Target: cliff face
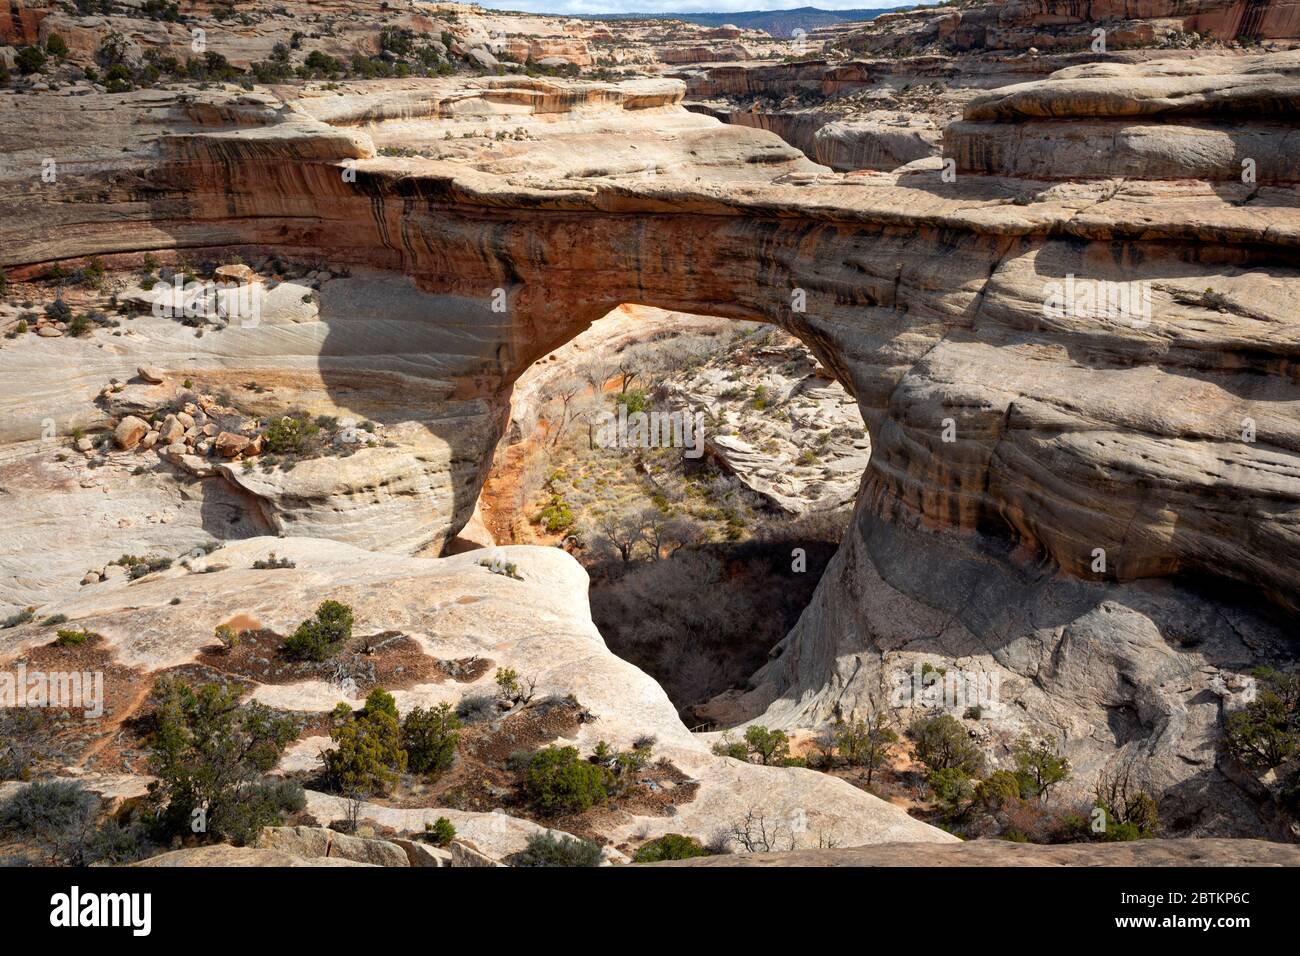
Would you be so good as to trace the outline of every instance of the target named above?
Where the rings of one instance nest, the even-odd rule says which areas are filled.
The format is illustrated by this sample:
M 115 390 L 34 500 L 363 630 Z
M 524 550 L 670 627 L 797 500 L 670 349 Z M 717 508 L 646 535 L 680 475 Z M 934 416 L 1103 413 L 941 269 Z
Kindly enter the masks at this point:
M 1300 6 L 1291 0 L 1149 0 L 1138 2 L 1119 0 L 1019 0 L 962 7 L 938 7 L 908 12 L 884 14 L 857 30 L 837 38 L 840 45 L 856 50 L 907 51 L 939 44 L 954 52 L 1019 49 L 1060 50 L 1089 48 L 1098 27 L 1105 29 L 1107 45 L 1115 48 L 1196 43 L 1195 33 L 1218 40 L 1293 41 L 1300 32 Z
M 468 520 L 495 440 L 506 424 L 510 384 L 528 365 L 622 303 L 774 322 L 801 338 L 857 399 L 873 446 L 852 531 L 804 617 L 736 708 L 776 726 L 808 725 L 865 704 L 893 669 L 932 654 L 1003 676 L 1004 708 L 986 722 L 992 743 L 1032 729 L 1061 735 L 1085 787 L 1100 767 L 1133 759 L 1145 784 L 1177 801 L 1184 831 L 1227 830 L 1256 812 L 1217 771 L 1214 738 L 1223 705 L 1212 689 L 1258 663 L 1293 659 L 1293 616 L 1300 610 L 1299 215 L 1281 147 L 1258 154 L 1255 182 L 1215 178 L 1218 162 L 1166 148 L 1150 176 L 1077 183 L 1068 147 L 1050 164 L 1023 142 L 1040 108 L 1055 119 L 1130 125 L 1190 102 L 1240 132 L 1251 128 L 1226 112 L 1248 86 L 1271 111 L 1258 122 L 1295 122 L 1297 55 L 1278 53 L 1184 71 L 1137 65 L 1101 76 L 1055 78 L 995 94 L 968 111 L 953 180 L 934 162 L 891 175 L 839 177 L 764 132 L 725 125 L 681 109 L 681 83 L 564 84 L 513 77 L 368 86 L 293 99 L 229 94 L 120 96 L 87 120 L 74 153 L 48 94 L 9 98 L 0 109 L 0 134 L 14 157 L 0 202 L 0 248 L 11 277 L 90 253 L 126 264 L 147 250 L 235 246 L 251 254 L 302 251 L 354 267 L 350 300 L 322 298 L 323 332 L 226 329 L 215 353 L 190 356 L 196 375 L 240 363 L 245 344 L 273 334 L 289 349 L 264 348 L 258 362 L 273 375 L 293 373 L 345 406 L 359 392 L 390 405 L 425 396 L 420 425 L 444 447 L 445 477 L 422 491 L 421 535 L 444 539 Z M 4 382 L 35 375 L 49 404 L 60 401 L 59 377 L 47 364 L 1 351 Z M 367 293 L 387 272 L 408 276 L 397 311 Z M 67 155 L 56 184 L 30 174 L 49 155 Z

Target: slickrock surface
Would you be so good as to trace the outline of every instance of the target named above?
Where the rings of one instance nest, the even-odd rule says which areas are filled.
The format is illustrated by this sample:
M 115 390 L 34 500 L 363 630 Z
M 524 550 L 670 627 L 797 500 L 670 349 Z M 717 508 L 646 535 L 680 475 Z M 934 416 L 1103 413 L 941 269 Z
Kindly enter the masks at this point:
M 1045 846 L 994 840 L 979 840 L 939 846 L 919 844 L 887 844 L 879 846 L 713 856 L 650 865 L 658 866 L 759 867 L 818 866 L 845 867 L 900 866 L 1024 866 L 1047 867 L 1070 866 L 1186 866 L 1209 867 L 1253 866 L 1300 866 L 1300 847 L 1254 840 L 1204 839 L 1151 839 L 1124 843 Z
M 73 626 L 99 634 L 114 668 L 105 678 L 108 699 L 123 702 L 98 723 L 80 758 L 92 767 L 114 760 L 111 739 L 142 704 L 149 688 L 160 673 L 194 664 L 212 646 L 215 625 L 239 616 L 286 635 L 327 596 L 353 607 L 356 633 L 399 631 L 415 640 L 425 654 L 445 661 L 478 656 L 494 663 L 474 682 L 439 680 L 392 688 L 400 711 L 493 692 L 495 667 L 510 667 L 537 681 L 536 697 L 572 695 L 595 716 L 564 742 L 589 753 L 600 739 L 625 750 L 639 735 L 654 735 L 656 759 L 668 758 L 697 788 L 664 814 L 605 813 L 592 824 L 614 845 L 679 831 L 707 840 L 752 809 L 795 830 L 801 845 L 816 845 L 819 836 L 855 843 L 956 839 L 845 782 L 807 769 L 757 766 L 711 754 L 706 743 L 686 730 L 662 689 L 646 674 L 610 653 L 592 623 L 586 602 L 587 578 L 579 563 L 559 549 L 512 547 L 495 552 L 518 565 L 519 581 L 477 564 L 482 552 L 435 560 L 372 553 L 324 539 L 255 537 L 194 560 L 191 570 L 174 567 L 131 582 L 121 578 L 86 590 L 59 605 Z M 528 837 L 545 828 L 503 813 L 393 807 L 371 800 L 361 810 L 360 819 L 416 834 L 440 815 L 450 818 L 462 838 L 495 860 L 523 849 Z M 283 710 L 324 715 L 341 700 L 360 708 L 344 687 L 319 680 L 266 684 L 246 678 L 251 698 Z M 4 632 L 4 664 L 52 641 L 52 631 L 33 623 Z M 306 734 L 285 753 L 281 770 L 315 769 L 328 737 Z M 322 825 L 345 817 L 344 799 L 309 791 L 308 810 Z M 297 566 L 257 571 L 251 564 L 271 551 Z M 123 789 L 113 777 L 105 787 Z
M 310 857 L 297 855 L 281 850 L 250 847 L 237 847 L 219 844 L 171 851 L 147 859 L 135 865 L 146 867 L 344 867 L 370 866 L 374 864 L 335 857 Z
M 1164 796 L 1175 832 L 1234 832 L 1268 817 L 1222 771 L 1215 743 L 1227 703 L 1214 691 L 1261 664 L 1291 662 L 1300 583 L 1300 402 L 1297 383 L 1300 215 L 1284 138 L 1261 133 L 1255 182 L 1222 178 L 1241 153 L 1233 102 L 1269 106 L 1257 122 L 1295 125 L 1298 53 L 1057 77 L 978 100 L 954 182 L 930 159 L 884 175 L 839 176 L 772 136 L 684 110 L 682 82 L 570 83 L 513 76 L 362 84 L 331 90 L 152 92 L 102 97 L 86 107 L 58 91 L 3 98 L 0 143 L 10 159 L 0 177 L 0 256 L 13 279 L 39 274 L 55 261 L 100 254 L 111 267 L 137 265 L 144 250 L 236 248 L 245 256 L 299 253 L 352 269 L 320 289 L 320 320 L 211 331 L 201 339 L 144 326 L 151 340 L 30 336 L 0 351 L 0 404 L 15 488 L 27 488 L 43 418 L 81 414 L 105 379 L 148 362 L 207 383 L 238 384 L 254 367 L 281 401 L 335 408 L 413 433 L 403 459 L 382 449 L 362 468 L 243 482 L 226 473 L 203 479 L 254 497 L 265 522 L 397 552 L 448 539 L 470 518 L 492 447 L 507 425 L 510 385 L 526 367 L 622 303 L 774 322 L 804 341 L 858 402 L 873 447 L 851 532 L 808 610 L 739 706 L 771 726 L 811 726 L 864 705 L 890 670 L 933 654 L 953 666 L 1000 673 L 1006 707 L 978 725 L 995 757 L 1025 730 L 1061 737 L 1083 790 L 1104 766 L 1134 760 L 1142 785 Z M 1095 161 L 1058 147 L 1050 164 L 1033 145 L 1038 110 L 1071 122 L 1147 126 L 1151 113 L 1231 123 L 1213 155 L 1181 146 L 1181 124 L 1152 139 L 1153 168 L 1098 181 Z M 1054 283 L 1132 283 L 1136 312 L 1049 307 Z M 661 694 L 604 660 L 619 690 L 591 706 L 626 716 L 672 711 Z M 74 593 L 78 575 L 27 570 L 2 582 L 11 603 Z M 79 512 L 23 491 L 49 537 L 81 534 Z M 718 793 L 734 793 L 762 769 L 711 763 L 691 772 L 719 774 Z M 9 568 L 41 569 L 32 531 L 7 556 Z M 826 783 L 789 771 L 774 801 Z M 396 555 L 354 561 L 357 575 L 397 571 Z M 41 160 L 61 157 L 58 182 L 41 182 Z M 706 786 L 690 812 L 713 822 Z M 60 117 L 64 106 L 79 120 L 75 138 Z M 682 760 L 705 760 L 683 735 Z

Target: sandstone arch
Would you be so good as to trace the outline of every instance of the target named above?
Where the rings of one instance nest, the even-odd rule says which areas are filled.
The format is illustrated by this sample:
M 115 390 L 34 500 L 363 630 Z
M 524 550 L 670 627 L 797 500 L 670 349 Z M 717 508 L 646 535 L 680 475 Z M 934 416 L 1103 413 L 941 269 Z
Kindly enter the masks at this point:
M 232 247 L 318 254 L 356 266 L 359 280 L 321 340 L 296 330 L 261 330 L 267 361 L 312 364 L 323 388 L 378 403 L 427 398 L 426 425 L 444 446 L 445 472 L 424 488 L 428 539 L 450 536 L 468 517 L 504 415 L 506 389 L 523 368 L 623 301 L 777 323 L 802 338 L 858 398 L 874 447 L 851 536 L 808 613 L 738 707 L 778 724 L 822 720 L 867 698 L 892 654 L 943 653 L 1012 675 L 1025 714 L 1009 717 L 1008 730 L 1040 725 L 1065 735 L 1085 773 L 1120 753 L 1138 755 L 1152 788 L 1187 788 L 1194 825 L 1211 826 L 1235 795 L 1216 768 L 1212 737 L 1219 714 L 1210 676 L 1293 655 L 1287 633 L 1300 599 L 1300 388 L 1296 387 L 1298 271 L 1293 187 L 1194 183 L 1093 183 L 966 176 L 946 185 L 930 167 L 872 179 L 835 177 L 762 132 L 718 125 L 680 109 L 681 84 L 654 81 L 582 88 L 506 77 L 479 81 L 471 91 L 397 85 L 389 92 L 282 102 L 254 95 L 148 105 L 146 96 L 124 97 L 99 132 L 99 150 L 50 191 L 11 179 L 4 230 L 6 265 L 25 267 L 91 253 L 129 257 L 146 249 Z M 1069 277 L 1149 283 L 1154 311 L 1148 326 L 1043 312 L 1043 285 Z M 532 123 L 537 138 L 520 148 L 425 159 L 378 155 L 386 142 L 427 143 L 463 123 Z M 377 290 L 398 287 L 428 318 L 357 317 L 356 308 L 394 308 Z M 160 123 L 177 129 L 126 155 L 112 155 L 124 132 Z M 57 141 L 57 131 L 37 128 L 22 155 L 33 159 Z M 49 226 L 35 241 L 15 225 L 36 210 Z M 1107 713 L 1130 710 L 1137 730 L 1113 731 Z M 807 312 L 790 310 L 791 290 L 807 291 Z M 490 295 L 506 289 L 508 312 L 492 312 Z M 1239 439 L 1244 417 L 1257 423 L 1256 442 Z M 1105 573 L 1090 570 L 1095 547 L 1109 556 Z M 1194 580 L 1215 581 L 1237 592 L 1224 597 Z M 945 418 L 955 422 L 957 441 L 941 440 Z M 582 159 L 598 143 L 600 163 Z

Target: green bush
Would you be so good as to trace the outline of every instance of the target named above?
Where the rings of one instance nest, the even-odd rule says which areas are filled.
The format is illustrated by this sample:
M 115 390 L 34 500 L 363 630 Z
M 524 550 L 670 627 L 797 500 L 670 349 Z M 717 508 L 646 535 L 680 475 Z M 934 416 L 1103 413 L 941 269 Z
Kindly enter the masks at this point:
M 650 412 L 651 404 L 648 394 L 641 390 L 630 390 L 617 394 L 614 398 L 615 403 L 626 407 L 626 411 L 628 416 L 641 412 Z
M 320 428 L 312 419 L 301 413 L 287 415 L 271 422 L 262 433 L 262 448 L 265 453 L 307 455 L 317 447 Z
M 685 859 L 709 855 L 707 851 L 696 838 L 670 833 L 641 846 L 634 854 L 633 861 L 637 863 L 644 863 Z
M 561 495 L 553 494 L 548 504 L 537 514 L 537 519 L 548 533 L 559 533 L 572 527 L 575 520 L 573 513 L 566 501 Z
M 353 612 L 348 605 L 332 600 L 326 600 L 320 604 L 313 618 L 303 621 L 282 646 L 284 653 L 292 659 L 318 662 L 327 659 L 340 642 L 348 640 L 352 636 Z
M 409 712 L 402 724 L 401 746 L 408 752 L 408 768 L 414 773 L 434 773 L 448 769 L 452 764 L 458 747 L 459 735 L 455 732 L 463 726 L 448 703 L 444 702 L 428 710 L 417 707 Z
M 28 46 L 18 53 L 16 60 L 16 64 L 21 73 L 28 74 L 39 72 L 44 66 L 47 60 L 46 54 L 37 46 Z
M 305 792 L 301 784 L 294 781 L 269 779 L 254 783 L 240 790 L 239 799 L 228 807 L 221 821 L 221 833 L 233 844 L 240 846 L 255 842 L 263 827 L 283 825 L 287 815 L 305 810 L 306 804 Z
M 712 746 L 712 751 L 715 755 L 728 757 L 748 763 L 749 749 L 745 742 L 734 741 L 729 736 L 724 734 L 723 738 Z
M 237 690 L 208 683 L 196 689 L 177 677 L 160 680 L 154 687 L 156 729 L 152 739 L 149 769 L 158 779 L 149 787 L 161 829 L 175 835 L 195 833 L 238 841 L 250 840 L 261 826 L 279 823 L 286 804 L 284 785 L 263 779 L 299 732 L 298 722 L 257 703 L 239 705 Z
M 951 768 L 962 769 L 968 776 L 977 777 L 982 773 L 984 764 L 983 754 L 972 740 L 968 731 L 951 715 L 943 714 L 937 716 L 920 718 L 912 724 L 908 732 L 914 739 L 916 757 L 932 772 Z
M 445 817 L 439 817 L 432 823 L 426 823 L 425 834 L 427 840 L 437 846 L 444 846 L 450 843 L 456 836 L 456 830 L 453 824 Z
M 1013 753 L 1017 768 L 1016 775 L 1020 783 L 1021 795 L 1027 799 L 1033 797 L 1045 802 L 1052 786 L 1067 779 L 1070 773 L 1069 761 L 1058 753 L 1054 741 L 1044 738 L 1036 744 L 1026 737 L 1016 742 Z
M 567 836 L 554 836 L 549 832 L 529 836 L 526 847 L 515 859 L 515 865 L 522 867 L 598 867 L 602 861 L 601 849 L 596 843 Z
M 789 757 L 789 739 L 785 732 L 778 730 L 773 731 L 763 726 L 753 725 L 746 729 L 744 737 L 749 753 L 757 756 L 763 765 L 782 765 Z
M 929 774 L 927 781 L 938 802 L 945 818 L 953 819 L 964 815 L 970 808 L 975 791 L 975 786 L 966 770 L 960 767 L 947 767 L 934 770 Z
M 898 740 L 898 734 L 886 724 L 887 716 L 884 712 L 869 714 L 869 720 L 858 719 L 837 725 L 834 738 L 839 754 L 850 766 L 863 767 L 867 770 L 867 784 L 871 784 L 875 770 L 887 757 L 891 748 Z
M 1278 767 L 1300 750 L 1300 675 L 1280 672 L 1270 668 L 1259 668 L 1254 675 L 1257 685 L 1255 699 L 1227 715 L 1225 722 L 1225 747 L 1239 762 L 1257 771 Z
M 580 759 L 575 747 L 550 747 L 536 752 L 529 763 L 524 785 L 529 796 L 543 813 L 548 814 L 582 812 L 607 799 L 609 771 L 603 767 Z
M 407 767 L 407 753 L 401 746 L 401 732 L 394 705 L 392 709 L 372 691 L 365 710 L 355 714 L 346 703 L 339 703 L 333 713 L 333 724 L 330 736 L 336 747 L 322 754 L 326 779 L 335 790 L 344 793 L 387 793 Z M 392 698 L 380 689 L 376 689 L 389 702 Z
M 975 801 L 988 811 L 993 812 L 1014 806 L 1022 799 L 1022 782 L 1015 772 L 1007 770 L 998 770 L 977 785 L 974 795 Z
M 62 647 L 66 647 L 83 645 L 87 643 L 91 637 L 91 633 L 85 630 L 63 629 L 58 629 L 55 643 Z

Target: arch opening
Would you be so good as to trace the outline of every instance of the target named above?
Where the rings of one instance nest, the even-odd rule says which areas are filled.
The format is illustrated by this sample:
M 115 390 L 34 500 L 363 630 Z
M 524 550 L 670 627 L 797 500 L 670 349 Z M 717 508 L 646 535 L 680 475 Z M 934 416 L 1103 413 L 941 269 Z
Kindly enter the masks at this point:
M 661 684 L 689 727 L 711 729 L 734 725 L 746 716 L 730 704 L 798 620 L 847 529 L 871 445 L 855 400 L 799 339 L 768 323 L 696 315 L 627 303 L 617 307 L 572 340 L 536 361 L 515 381 L 510 417 L 469 527 L 451 549 L 488 544 L 536 544 L 563 547 L 589 572 L 592 617 L 611 650 L 645 670 Z

